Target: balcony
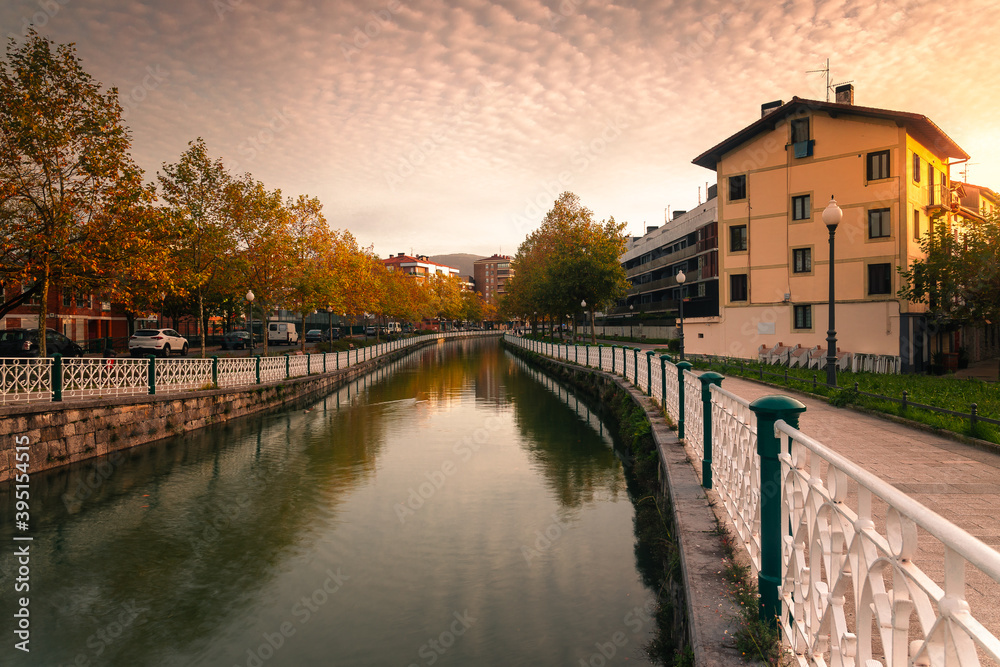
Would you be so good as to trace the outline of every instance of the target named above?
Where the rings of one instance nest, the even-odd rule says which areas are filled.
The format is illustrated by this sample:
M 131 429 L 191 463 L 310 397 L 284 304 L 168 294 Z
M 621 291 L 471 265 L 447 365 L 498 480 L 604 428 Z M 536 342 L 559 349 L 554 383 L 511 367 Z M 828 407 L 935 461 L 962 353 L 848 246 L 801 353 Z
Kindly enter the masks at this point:
M 630 278 L 645 273 L 679 262 L 694 256 L 706 250 L 701 248 L 700 243 L 688 247 L 674 253 L 660 257 L 641 265 L 626 270 L 626 277 Z

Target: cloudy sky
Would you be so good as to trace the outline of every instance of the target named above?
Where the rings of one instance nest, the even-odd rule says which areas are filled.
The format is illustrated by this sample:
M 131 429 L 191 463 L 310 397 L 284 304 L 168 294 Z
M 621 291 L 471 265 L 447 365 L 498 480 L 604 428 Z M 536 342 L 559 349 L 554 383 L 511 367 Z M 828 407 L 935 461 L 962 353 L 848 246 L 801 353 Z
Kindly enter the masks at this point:
M 133 135 L 133 155 L 151 180 L 164 162 L 175 162 L 189 141 L 200 135 L 236 174 L 246 171 L 286 195 L 318 195 L 333 228 L 346 228 L 384 257 L 394 252 L 512 254 L 562 190 L 572 190 L 600 217 L 626 220 L 632 233 L 663 222 L 665 209 L 691 209 L 715 174 L 690 164 L 695 156 L 759 117 L 760 103 L 794 96 L 824 99 L 825 76 L 806 73 L 831 61 L 833 81 L 854 80 L 857 104 L 923 113 L 973 156 L 968 180 L 1000 190 L 998 15 L 991 0 L 960 0 L 948 3 L 919 0 L 695 0 L 612 2 L 581 0 L 345 0 L 337 2 L 294 0 L 5 0 L 0 6 L 0 31 L 21 41 L 29 23 L 57 43 L 75 42 L 85 68 L 104 85 L 118 87 Z

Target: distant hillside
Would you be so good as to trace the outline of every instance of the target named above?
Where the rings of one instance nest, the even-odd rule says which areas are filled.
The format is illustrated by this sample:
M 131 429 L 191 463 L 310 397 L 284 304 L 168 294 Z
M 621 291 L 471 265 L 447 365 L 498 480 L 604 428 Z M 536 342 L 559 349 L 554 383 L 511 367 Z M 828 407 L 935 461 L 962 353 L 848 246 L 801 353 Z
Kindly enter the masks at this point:
M 460 269 L 460 276 L 464 277 L 474 275 L 474 262 L 485 257 L 482 256 L 464 253 L 428 256 L 429 259 L 440 264 Z

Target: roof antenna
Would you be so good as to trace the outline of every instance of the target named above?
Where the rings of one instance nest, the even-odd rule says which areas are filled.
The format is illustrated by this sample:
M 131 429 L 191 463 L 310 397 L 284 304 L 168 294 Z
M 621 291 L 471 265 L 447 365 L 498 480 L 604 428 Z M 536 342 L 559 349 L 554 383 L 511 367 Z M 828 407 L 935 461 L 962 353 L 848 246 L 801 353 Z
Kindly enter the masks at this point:
M 830 94 L 835 88 L 849 83 L 853 83 L 853 80 L 846 81 L 838 83 L 831 84 L 831 71 L 829 58 L 825 60 L 826 65 L 824 69 L 812 70 L 806 71 L 806 73 L 821 73 L 825 74 L 826 98 L 826 102 L 830 102 Z

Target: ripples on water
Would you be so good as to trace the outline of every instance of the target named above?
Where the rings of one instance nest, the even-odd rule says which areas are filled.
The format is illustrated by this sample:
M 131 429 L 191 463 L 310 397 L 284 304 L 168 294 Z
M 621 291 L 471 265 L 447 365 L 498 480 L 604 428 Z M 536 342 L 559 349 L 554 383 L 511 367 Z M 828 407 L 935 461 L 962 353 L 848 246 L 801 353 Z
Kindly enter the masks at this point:
M 653 630 L 646 611 L 652 597 L 636 569 L 631 503 L 607 427 L 569 392 L 500 350 L 494 341 L 462 341 L 426 348 L 318 401 L 32 477 L 31 654 L 13 650 L 9 631 L 2 652 L 4 665 L 290 666 L 335 665 L 520 665 L 645 664 L 641 649 Z M 11 545 L 13 501 L 8 487 L 0 490 L 0 542 Z M 9 545 L 0 555 L 0 583 L 9 601 L 15 564 Z

